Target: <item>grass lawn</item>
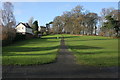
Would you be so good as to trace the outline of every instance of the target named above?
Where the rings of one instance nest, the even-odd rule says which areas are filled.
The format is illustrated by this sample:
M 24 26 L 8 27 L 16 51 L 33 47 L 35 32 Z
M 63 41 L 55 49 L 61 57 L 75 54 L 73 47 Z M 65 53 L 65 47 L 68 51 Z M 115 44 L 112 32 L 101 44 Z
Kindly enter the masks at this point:
M 2 56 L 3 63 L 1 64 L 6 65 L 24 65 L 39 64 L 44 64 L 49 63 L 55 61 L 56 57 L 57 57 L 57 53 L 60 45 L 60 39 L 55 38 L 58 37 L 60 37 L 60 35 L 48 35 L 50 36 L 45 36 L 41 38 L 43 39 L 33 39 L 27 40 L 16 42 L 13 44 L 12 45 L 3 47 Z
M 94 36 L 78 36 L 68 35 L 64 35 L 66 41 L 66 45 L 70 48 L 68 49 L 71 50 L 74 54 L 74 55 L 76 58 L 76 62 L 79 64 L 85 65 L 98 66 L 117 66 L 118 64 L 118 39 L 114 39 L 106 37 Z

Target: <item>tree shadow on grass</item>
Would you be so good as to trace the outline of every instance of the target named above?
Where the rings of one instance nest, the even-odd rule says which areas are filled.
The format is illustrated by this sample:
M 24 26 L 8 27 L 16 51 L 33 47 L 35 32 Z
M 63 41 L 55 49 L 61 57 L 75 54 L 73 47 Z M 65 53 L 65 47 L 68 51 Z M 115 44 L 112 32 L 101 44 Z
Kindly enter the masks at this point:
M 80 39 L 80 36 L 68 36 L 63 38 L 78 38 L 79 37 Z
M 71 38 L 80 37 L 78 36 L 71 36 L 63 37 L 59 37 L 55 36 L 57 37 L 43 37 L 40 39 L 56 39 L 60 38 L 58 39 L 65 38 Z
M 110 39 L 91 39 L 94 40 L 112 40 Z
M 56 52 L 48 52 L 50 53 L 45 53 L 41 54 L 37 53 L 39 54 L 13 54 L 7 56 L 34 56 L 47 55 L 51 55 L 55 53 Z
M 62 37 L 42 37 L 44 38 L 40 38 L 43 39 L 57 39 Z
M 13 47 L 15 48 L 11 47 L 10 48 L 12 49 L 4 50 L 2 51 L 4 52 L 27 52 L 40 51 L 45 51 L 49 50 L 58 49 L 59 46 L 55 46 L 53 47 Z
M 65 38 L 76 38 L 80 36 L 68 36 L 66 37 L 44 37 L 40 39 L 57 39 L 60 38 L 58 39 Z
M 73 39 L 75 40 L 67 40 L 70 41 L 88 41 L 99 40 L 112 40 L 110 39 L 91 39 L 79 40 Z M 77 37 L 77 39 L 78 39 L 78 38 Z
M 79 50 L 88 49 L 104 49 L 101 47 L 87 46 L 83 45 L 79 45 L 77 46 L 69 46 L 69 48 L 74 49 L 81 49 Z
M 88 52 L 82 52 L 76 51 L 77 54 L 84 55 L 91 55 L 95 54 L 108 53 L 116 53 L 118 52 L 108 51 L 100 51 Z
M 39 38 L 33 38 L 31 39 L 27 39 L 19 41 L 12 42 L 11 44 L 4 46 L 2 47 L 7 47 L 16 46 L 20 46 L 25 45 L 30 43 L 35 44 L 39 42 L 40 40 L 40 42 L 44 42 L 48 40 L 46 39 L 43 40 Z

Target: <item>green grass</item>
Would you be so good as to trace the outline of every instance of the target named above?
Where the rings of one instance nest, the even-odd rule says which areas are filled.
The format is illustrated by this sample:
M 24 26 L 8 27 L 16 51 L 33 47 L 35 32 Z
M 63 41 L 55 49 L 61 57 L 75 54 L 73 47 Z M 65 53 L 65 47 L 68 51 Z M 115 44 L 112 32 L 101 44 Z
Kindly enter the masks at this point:
M 58 37 L 60 37 L 60 35 L 48 35 L 50 36 L 45 36 L 41 38 L 43 39 L 33 39 L 27 40 L 16 42 L 13 44 L 12 45 L 3 47 L 2 56 L 3 63 L 1 64 L 6 65 L 26 65 L 39 64 L 43 64 L 50 63 L 54 61 L 55 61 L 55 60 L 57 56 L 58 51 L 60 44 L 60 39 L 55 38 Z
M 114 39 L 106 37 L 94 36 L 76 36 L 68 35 L 64 35 L 66 41 L 66 45 L 68 45 L 70 52 L 71 50 L 76 58 L 76 62 L 79 64 L 85 65 L 96 66 L 117 66 L 118 64 L 118 39 Z
M 68 46 L 70 51 L 72 51 L 74 55 L 76 58 L 76 62 L 79 64 L 83 65 L 100 66 L 117 66 L 118 64 L 118 39 L 114 39 L 105 37 L 95 36 L 80 36 L 64 35 L 66 41 L 65 42 L 67 46 Z M 45 36 L 41 38 L 43 39 L 33 39 L 16 42 L 14 44 L 7 46 L 3 47 L 2 54 L 3 65 L 27 65 L 40 64 L 44 64 L 54 62 L 56 59 L 58 51 L 60 44 L 60 38 L 56 38 L 59 37 L 61 37 L 61 35 L 48 35 L 50 36 Z

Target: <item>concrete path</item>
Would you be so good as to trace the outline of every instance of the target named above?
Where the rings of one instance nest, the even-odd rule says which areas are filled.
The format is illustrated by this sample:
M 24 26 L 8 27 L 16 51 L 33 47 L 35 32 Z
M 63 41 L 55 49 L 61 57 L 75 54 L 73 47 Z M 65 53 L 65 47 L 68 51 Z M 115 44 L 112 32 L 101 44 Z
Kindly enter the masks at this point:
M 75 59 L 71 52 L 69 52 L 66 45 L 65 44 L 64 38 L 61 39 L 61 44 L 58 57 L 57 58 L 56 62 L 48 64 L 40 65 L 24 66 L 3 66 L 3 78 L 117 78 L 118 76 L 118 68 L 116 67 L 111 67 L 107 68 L 105 67 L 99 68 L 101 67 L 96 67 L 84 66 L 76 64 L 74 59 Z

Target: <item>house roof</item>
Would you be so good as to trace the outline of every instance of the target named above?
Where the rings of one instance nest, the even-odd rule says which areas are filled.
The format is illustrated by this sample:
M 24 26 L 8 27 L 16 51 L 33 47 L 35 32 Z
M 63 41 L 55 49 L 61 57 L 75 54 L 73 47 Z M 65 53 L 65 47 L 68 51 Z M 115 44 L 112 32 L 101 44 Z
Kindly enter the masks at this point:
M 39 26 L 42 28 L 47 28 L 44 26 Z
M 17 26 L 20 24 L 22 24 L 27 28 L 31 28 L 28 23 L 24 23 L 20 22 Z

